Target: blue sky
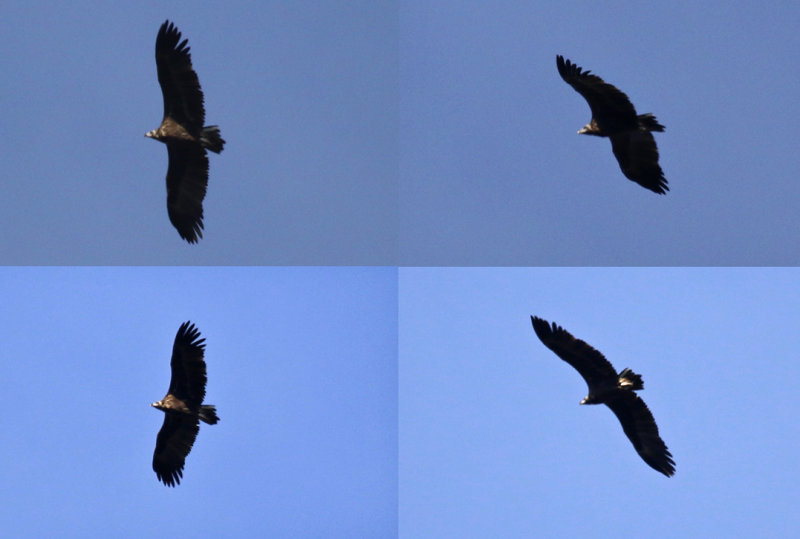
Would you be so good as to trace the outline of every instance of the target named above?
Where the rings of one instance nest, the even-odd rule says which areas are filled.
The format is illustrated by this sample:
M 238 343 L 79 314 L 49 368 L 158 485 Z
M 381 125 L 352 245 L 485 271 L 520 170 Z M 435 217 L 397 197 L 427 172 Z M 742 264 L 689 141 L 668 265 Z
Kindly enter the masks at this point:
M 397 269 L 385 268 L 180 268 L 0 268 L 3 384 L 2 393 L 6 407 L 0 437 L 5 456 L 0 467 L 5 492 L 0 525 L 7 536 L 93 536 L 100 530 L 117 537 L 178 536 L 391 537 L 397 527 Z M 186 319 L 194 322 L 206 340 L 207 402 L 216 405 L 221 419 L 216 426 L 203 425 L 187 461 L 181 485 L 171 490 L 158 482 L 151 468 L 152 454 L 164 414 L 149 405 L 164 396 L 170 380 L 170 357 L 176 330 Z
M 800 116 L 798 64 L 800 8 L 794 3 L 698 2 L 683 1 L 652 3 L 608 2 L 440 1 L 409 0 L 400 4 L 400 184 L 401 262 L 410 265 L 779 265 L 800 263 L 800 251 L 792 247 L 800 233 L 798 213 L 800 161 L 792 119 Z M 560 79 L 554 62 L 559 53 L 622 89 L 641 113 L 653 112 L 667 131 L 655 136 L 671 192 L 661 197 L 627 180 L 620 171 L 607 140 L 575 134 L 591 117 L 585 100 Z
M 163 2 L 117 3 L 75 2 L 55 8 L 39 1 L 3 3 L 0 32 L 5 51 L 0 93 L 10 131 L 0 151 L 6 179 L 0 210 L 2 262 L 15 264 L 498 265 L 785 265 L 799 264 L 797 207 L 800 165 L 792 119 L 800 115 L 796 51 L 800 49 L 800 9 L 795 5 L 681 1 L 642 6 L 625 2 L 407 2 L 177 2 L 165 9 Z M 152 55 L 156 31 L 169 17 L 189 41 L 206 100 L 208 121 L 219 124 L 228 143 L 223 154 L 211 156 L 211 176 L 205 205 L 206 235 L 199 245 L 184 244 L 170 224 L 165 209 L 166 148 L 142 135 L 160 123 L 162 102 Z M 658 197 L 622 177 L 607 140 L 575 134 L 591 116 L 586 102 L 557 76 L 555 54 L 562 54 L 627 92 L 640 112 L 653 112 L 667 129 L 656 137 L 671 193 Z
M 401 537 L 528 537 L 533 529 L 546 536 L 587 534 L 614 537 L 620 521 L 631 529 L 656 529 L 664 537 L 777 535 L 799 525 L 792 503 L 796 496 L 796 395 L 800 273 L 797 269 L 521 268 L 2 268 L 3 395 L 8 404 L 0 442 L 9 454 L 0 471 L 13 495 L 0 513 L 3 529 L 18 533 L 84 536 L 100 526 L 128 537 L 179 531 L 196 535 L 271 533 L 275 537 L 392 537 L 399 521 Z M 537 341 L 528 321 L 531 313 L 556 322 L 602 351 L 617 368 L 630 367 L 644 375 L 646 399 L 677 462 L 676 476 L 668 480 L 642 463 L 607 408 L 578 406 L 587 389 L 580 376 Z M 169 355 L 177 326 L 190 318 L 207 340 L 208 402 L 218 405 L 221 423 L 202 427 L 180 486 L 171 490 L 158 483 L 149 465 L 162 416 L 148 404 L 164 395 L 169 379 Z
M 336 2 L 173 2 L 76 2 L 55 6 L 49 2 L 3 2 L 0 33 L 4 54 L 0 62 L 4 76 L 0 84 L 5 124 L 15 128 L 0 150 L 4 168 L 4 195 L 0 201 L 0 250 L 3 262 L 21 264 L 257 264 L 348 265 L 386 263 L 396 250 L 397 160 L 396 155 L 397 17 L 395 4 L 386 1 Z M 189 41 L 195 69 L 205 94 L 207 124 L 218 124 L 227 144 L 221 155 L 210 155 L 210 179 L 205 205 L 205 236 L 199 245 L 187 245 L 167 219 L 165 178 L 168 160 L 165 146 L 143 136 L 161 123 L 163 106 L 153 51 L 158 27 L 169 17 Z
M 400 528 L 402 537 L 619 537 L 620 528 L 655 537 L 776 537 L 800 526 L 795 506 L 798 441 L 796 384 L 800 371 L 796 358 L 800 340 L 800 272 L 796 269 L 577 268 L 511 269 L 434 268 L 400 270 Z M 578 406 L 587 389 L 579 374 L 541 344 L 531 328 L 530 314 L 555 322 L 601 351 L 620 370 L 626 366 L 643 375 L 645 389 L 640 394 L 651 409 L 677 464 L 676 476 L 667 479 L 641 461 L 610 410 L 603 406 Z
M 399 520 L 403 537 L 475 537 L 588 534 L 613 536 L 619 523 L 672 536 L 778 534 L 799 525 L 790 502 L 799 494 L 792 481 L 798 447 L 792 382 L 797 379 L 798 271 L 793 269 L 568 269 L 563 266 L 790 266 L 799 264 L 800 161 L 793 124 L 800 114 L 798 64 L 800 9 L 795 4 L 697 3 L 469 1 L 171 2 L 53 4 L 36 1 L 2 3 L 0 100 L 7 128 L 1 149 L 4 194 L 0 199 L 0 273 L 3 394 L 9 404 L 0 441 L 10 454 L 0 471 L 15 494 L 0 511 L 0 529 L 85 536 L 102 526 L 121 535 L 269 533 L 276 537 L 392 536 Z M 219 125 L 228 144 L 221 155 L 211 155 L 204 238 L 196 246 L 185 243 L 168 221 L 165 200 L 166 148 L 143 136 L 161 121 L 162 99 L 154 58 L 155 33 L 166 18 L 174 22 L 188 41 L 206 100 L 207 123 Z M 644 376 L 647 400 L 677 461 L 677 475 L 667 480 L 640 461 L 608 409 L 576 405 L 586 393 L 580 377 L 537 341 L 529 324 L 531 313 L 553 321 L 600 349 L 618 368 L 629 366 Z M 219 406 L 221 424 L 202 428 L 178 490 L 157 483 L 149 462 L 162 416 L 148 404 L 162 397 L 169 381 L 169 353 L 178 326 L 190 318 L 208 341 L 209 401 Z M 606 140 L 575 134 L 591 118 L 587 103 L 557 76 L 555 54 L 561 54 L 626 92 L 640 113 L 652 112 L 667 129 L 656 138 L 671 192 L 659 197 L 624 178 Z M 8 265 L 145 266 L 136 267 L 12 268 Z M 176 523 L 165 504 L 184 517 Z

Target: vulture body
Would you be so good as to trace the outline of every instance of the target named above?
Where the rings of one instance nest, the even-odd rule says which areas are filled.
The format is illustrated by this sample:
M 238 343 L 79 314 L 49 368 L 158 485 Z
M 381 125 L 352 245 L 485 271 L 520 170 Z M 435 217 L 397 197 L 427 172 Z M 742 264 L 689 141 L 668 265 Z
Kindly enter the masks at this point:
M 605 404 L 612 410 L 619 420 L 625 433 L 642 459 L 651 467 L 668 477 L 675 473 L 675 463 L 664 441 L 660 438 L 658 428 L 652 414 L 645 403 L 635 391 L 644 389 L 642 377 L 627 368 L 618 373 L 603 355 L 584 341 L 575 338 L 568 332 L 554 323 L 550 324 L 545 320 L 532 316 L 531 319 L 535 333 L 544 345 L 579 372 L 588 385 L 589 393 L 579 404 Z
M 586 99 L 592 112 L 591 122 L 584 127 L 577 133 L 605 137 L 611 140 L 612 150 L 624 175 L 629 179 L 658 194 L 665 194 L 669 190 L 666 179 L 658 162 L 659 156 L 655 140 L 651 132 L 663 132 L 665 129 L 652 114 L 637 115 L 636 111 L 626 94 L 589 71 L 585 71 L 558 54 L 557 59 L 557 67 L 561 78 Z
M 155 53 L 159 83 L 162 90 L 164 105 L 164 115 L 160 127 L 144 135 L 167 144 L 169 162 L 166 179 L 167 189 L 167 207 L 170 220 L 182 238 L 190 243 L 195 243 L 202 237 L 203 225 L 203 202 L 207 189 L 209 165 L 206 150 L 220 154 L 225 143 L 217 126 L 204 126 L 205 116 L 203 95 L 196 72 L 192 68 L 190 49 L 185 38 L 181 42 L 181 34 L 172 22 L 165 21 L 160 28 L 156 41 Z
M 204 357 L 205 345 L 200 333 L 194 325 L 187 321 L 180 326 L 175 338 L 171 362 L 171 379 L 167 395 L 161 400 L 150 405 L 165 412 L 164 422 L 157 438 L 152 465 L 158 479 L 166 485 L 172 487 L 180 483 L 186 458 L 192 447 L 198 432 L 200 421 L 213 425 L 219 421 L 215 406 L 203 404 L 207 379 Z

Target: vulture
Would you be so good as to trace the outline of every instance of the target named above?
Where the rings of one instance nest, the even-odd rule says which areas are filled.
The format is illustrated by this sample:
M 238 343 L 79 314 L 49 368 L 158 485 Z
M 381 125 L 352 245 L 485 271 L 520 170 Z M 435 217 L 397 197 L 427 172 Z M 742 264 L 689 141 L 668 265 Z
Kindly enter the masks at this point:
M 637 115 L 635 108 L 625 93 L 588 71 L 584 71 L 576 65 L 558 55 L 557 66 L 561 78 L 583 96 L 590 106 L 592 118 L 578 133 L 610 138 L 613 152 L 624 175 L 629 179 L 658 194 L 665 194 L 669 189 L 662 170 L 658 163 L 659 156 L 655 140 L 651 132 L 663 132 L 666 128 L 658 122 L 653 114 Z
M 166 396 L 160 401 L 150 404 L 165 413 L 164 421 L 157 438 L 152 465 L 158 479 L 166 485 L 172 487 L 180 483 L 186 458 L 191 450 L 199 429 L 199 420 L 211 425 L 219 421 L 215 406 L 203 404 L 207 379 L 204 359 L 205 339 L 200 339 L 200 333 L 192 323 L 188 321 L 180 326 L 175 338 L 171 362 L 171 380 Z
M 625 433 L 642 459 L 651 467 L 668 477 L 675 473 L 675 463 L 664 441 L 660 438 L 658 428 L 652 414 L 644 402 L 635 391 L 644 389 L 642 377 L 626 367 L 618 373 L 607 359 L 598 351 L 582 340 L 574 338 L 571 334 L 554 323 L 550 324 L 545 320 L 532 316 L 531 319 L 535 333 L 545 346 L 578 371 L 587 383 L 589 393 L 579 404 L 606 404 L 614 413 L 620 422 Z
M 190 49 L 185 38 L 181 42 L 181 34 L 172 22 L 165 21 L 160 28 L 156 40 L 155 53 L 159 83 L 162 90 L 164 105 L 163 120 L 158 129 L 147 132 L 145 136 L 161 141 L 167 145 L 169 163 L 166 177 L 168 217 L 181 237 L 189 243 L 195 243 L 202 237 L 203 223 L 203 201 L 206 193 L 209 166 L 206 150 L 218 153 L 222 152 L 225 141 L 221 137 L 218 126 L 204 126 L 205 115 L 203 94 L 196 73 L 192 67 Z

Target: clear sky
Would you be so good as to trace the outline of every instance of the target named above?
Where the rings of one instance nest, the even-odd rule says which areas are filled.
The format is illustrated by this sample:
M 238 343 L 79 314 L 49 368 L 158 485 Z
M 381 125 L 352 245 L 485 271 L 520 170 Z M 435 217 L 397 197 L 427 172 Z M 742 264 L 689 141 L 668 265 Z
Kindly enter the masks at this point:
M 472 538 L 497 537 L 781 537 L 799 529 L 797 468 L 798 440 L 796 382 L 800 377 L 797 351 L 800 346 L 800 272 L 796 269 L 549 269 L 434 269 L 400 269 L 400 537 Z M 675 476 L 667 479 L 641 461 L 611 411 L 606 406 L 578 406 L 587 389 L 580 375 L 542 344 L 531 329 L 530 314 L 555 322 L 601 351 L 619 371 L 626 366 L 643 375 L 645 388 L 640 394 L 650 408 L 678 467 Z
M 0 526 L 5 537 L 92 537 L 101 532 L 108 537 L 392 537 L 397 527 L 397 269 L 389 268 L 6 268 L 0 269 L 2 394 L 4 405 L 0 442 L 4 456 L 0 468 L 3 495 Z M 216 405 L 221 420 L 215 427 L 203 424 L 187 461 L 181 485 L 173 489 L 160 484 L 151 468 L 152 454 L 164 414 L 149 405 L 164 396 L 170 380 L 170 357 L 176 330 L 187 319 L 195 323 L 206 340 L 207 402 Z
M 0 467 L 7 496 L 0 512 L 0 530 L 85 537 L 101 528 L 123 536 L 263 534 L 279 537 L 393 537 L 399 521 L 403 537 L 613 536 L 624 530 L 654 529 L 665 536 L 776 535 L 800 525 L 795 509 L 798 431 L 795 427 L 800 271 L 792 269 L 613 269 L 618 266 L 799 266 L 800 157 L 794 125 L 800 114 L 800 8 L 796 3 L 656 2 L 417 0 L 169 2 L 14 1 L 0 6 L 0 99 L 4 124 L 0 210 L 0 361 L 5 408 L 0 444 L 10 456 Z M 154 57 L 155 34 L 165 19 L 173 21 L 188 41 L 205 98 L 207 124 L 218 124 L 227 143 L 222 155 L 211 155 L 204 238 L 195 246 L 182 241 L 166 215 L 167 148 L 143 135 L 160 124 L 163 106 Z M 528 318 L 533 314 L 558 323 L 603 352 L 619 369 L 628 366 L 645 377 L 644 395 L 677 462 L 677 475 L 668 480 L 640 461 L 609 409 L 577 406 L 586 391 L 582 379 L 535 338 Z M 221 423 L 202 427 L 180 488 L 159 485 L 149 465 L 162 414 L 148 406 L 165 395 L 174 333 L 186 319 L 195 322 L 208 343 L 209 401 L 218 406 Z M 607 140 L 575 134 L 591 118 L 587 102 L 560 78 L 554 63 L 559 53 L 626 92 L 640 113 L 654 113 L 667 132 L 655 134 L 670 192 L 659 197 L 623 177 Z
M 401 260 L 408 265 L 777 265 L 800 263 L 798 206 L 800 162 L 794 125 L 800 113 L 798 65 L 800 6 L 791 2 L 752 3 L 719 1 L 619 2 L 440 1 L 412 0 L 400 3 Z M 623 177 L 607 140 L 575 134 L 591 118 L 588 103 L 559 77 L 554 61 L 560 53 L 624 91 L 640 113 L 653 112 L 667 131 L 655 135 L 671 191 L 665 197 L 649 192 Z
M 5 2 L 0 13 L 0 39 L 4 49 L 0 94 L 8 127 L 0 153 L 6 179 L 0 203 L 0 251 L 4 263 L 59 264 L 550 265 L 783 265 L 799 263 L 797 207 L 800 165 L 792 119 L 800 116 L 800 80 L 796 74 L 800 9 L 793 3 L 668 2 L 642 5 L 625 2 L 364 1 L 195 3 L 73 3 Z M 228 143 L 222 155 L 212 155 L 204 238 L 199 245 L 184 244 L 168 221 L 165 206 L 166 149 L 142 135 L 161 121 L 162 101 L 153 55 L 156 31 L 166 18 L 173 20 L 188 40 L 206 98 L 207 122 L 219 124 Z M 623 177 L 606 140 L 575 134 L 591 117 L 587 103 L 557 76 L 555 54 L 562 54 L 627 92 L 639 112 L 653 112 L 667 129 L 656 137 L 671 193 L 658 197 Z
M 396 252 L 397 175 L 396 138 L 397 8 L 393 2 L 378 0 L 350 2 L 169 2 L 74 2 L 57 4 L 36 1 L 4 2 L 0 12 L 1 71 L 0 92 L 6 134 L 1 149 L 4 194 L 0 199 L 0 251 L 3 263 L 48 264 L 386 264 Z M 205 202 L 205 236 L 197 246 L 184 243 L 170 224 L 166 210 L 167 147 L 143 136 L 162 122 L 163 103 L 153 54 L 158 27 L 169 17 L 189 41 L 194 66 L 205 94 L 207 124 L 218 124 L 227 144 L 221 155 L 211 155 L 208 193 Z

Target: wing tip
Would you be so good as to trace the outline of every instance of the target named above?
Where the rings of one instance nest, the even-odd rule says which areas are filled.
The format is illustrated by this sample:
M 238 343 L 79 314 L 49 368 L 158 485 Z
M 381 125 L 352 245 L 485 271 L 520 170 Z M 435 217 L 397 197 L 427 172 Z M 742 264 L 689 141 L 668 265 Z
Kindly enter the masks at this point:
M 180 326 L 175 339 L 177 345 L 180 342 L 188 346 L 192 346 L 204 350 L 205 346 L 205 339 L 201 337 L 201 333 L 194 323 L 187 321 Z
M 189 55 L 190 51 L 190 47 L 188 47 L 188 39 L 181 40 L 182 34 L 175 24 L 167 19 L 160 27 L 157 35 L 156 44 L 156 48 L 157 54 L 161 52 L 173 51 L 184 54 Z
M 670 190 L 666 179 L 662 172 L 657 181 L 645 180 L 641 180 L 631 179 L 640 185 L 645 188 L 659 195 L 666 195 Z
M 549 322 L 541 318 L 531 315 L 531 322 L 534 330 L 538 338 L 544 343 L 548 340 L 552 339 L 556 334 L 562 330 L 555 322 Z
M 585 70 L 561 55 L 557 55 L 556 58 L 557 66 L 559 73 L 564 80 L 568 82 L 567 77 L 584 77 L 592 75 L 590 70 Z
M 158 479 L 163 485 L 168 487 L 173 488 L 177 485 L 180 485 L 180 480 L 182 476 L 182 470 L 179 469 L 165 472 L 154 469 Z
M 538 336 L 540 330 L 544 329 L 545 330 L 549 330 L 549 322 L 537 316 L 531 315 L 530 317 L 532 325 Z
M 671 477 L 675 475 L 676 469 L 674 459 L 669 451 L 665 446 L 665 451 L 663 457 L 656 462 L 647 462 L 650 466 L 667 477 Z

